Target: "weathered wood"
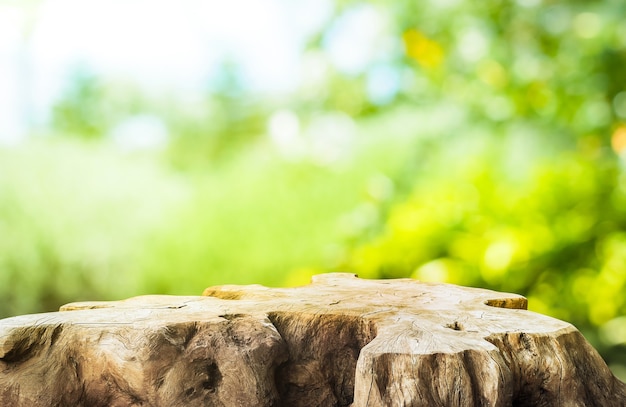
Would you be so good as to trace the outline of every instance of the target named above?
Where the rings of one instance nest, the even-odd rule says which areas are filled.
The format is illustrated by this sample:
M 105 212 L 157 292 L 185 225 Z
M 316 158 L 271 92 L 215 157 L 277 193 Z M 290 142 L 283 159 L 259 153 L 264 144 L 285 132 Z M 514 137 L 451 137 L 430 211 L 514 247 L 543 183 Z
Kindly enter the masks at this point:
M 526 299 L 518 295 L 411 280 L 363 280 L 349 274 L 325 274 L 314 277 L 311 286 L 278 289 L 259 286 L 221 286 L 206 289 L 203 297 L 146 296 L 115 302 L 72 303 L 62 307 L 62 312 L 15 317 L 0 321 L 0 406 L 353 406 L 626 406 L 626 385 L 615 378 L 598 354 L 571 324 L 526 311 Z

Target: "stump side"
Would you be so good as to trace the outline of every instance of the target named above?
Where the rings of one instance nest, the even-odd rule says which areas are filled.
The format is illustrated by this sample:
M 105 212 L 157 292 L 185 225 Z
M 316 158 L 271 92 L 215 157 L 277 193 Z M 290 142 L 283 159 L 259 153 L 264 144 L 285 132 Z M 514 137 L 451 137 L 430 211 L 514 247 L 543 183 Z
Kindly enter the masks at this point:
M 332 406 L 358 407 L 389 406 L 626 406 L 626 385 L 615 378 L 599 355 L 573 326 L 568 323 L 527 311 L 524 296 L 444 284 L 425 283 L 410 279 L 388 280 L 363 280 L 349 274 L 324 274 L 315 277 L 309 286 L 290 288 L 269 288 L 257 285 L 209 287 L 202 296 L 145 296 L 112 302 L 73 303 L 62 307 L 60 312 L 16 317 L 0 321 L 0 405 L 23 406 Z

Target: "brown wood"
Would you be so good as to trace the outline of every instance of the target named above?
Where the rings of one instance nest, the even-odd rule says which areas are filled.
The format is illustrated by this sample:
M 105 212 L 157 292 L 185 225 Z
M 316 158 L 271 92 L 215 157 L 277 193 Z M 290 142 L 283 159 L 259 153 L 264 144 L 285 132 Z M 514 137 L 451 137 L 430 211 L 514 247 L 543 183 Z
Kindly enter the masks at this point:
M 0 406 L 296 406 L 355 406 L 626 406 L 626 385 L 615 378 L 598 354 L 571 324 L 526 311 L 527 299 L 518 295 L 412 280 L 362 280 L 350 274 L 326 274 L 315 276 L 311 285 L 297 288 L 267 288 L 259 285 L 210 287 L 200 296 L 143 296 L 115 302 L 70 303 L 56 313 L 20 316 L 0 321 Z

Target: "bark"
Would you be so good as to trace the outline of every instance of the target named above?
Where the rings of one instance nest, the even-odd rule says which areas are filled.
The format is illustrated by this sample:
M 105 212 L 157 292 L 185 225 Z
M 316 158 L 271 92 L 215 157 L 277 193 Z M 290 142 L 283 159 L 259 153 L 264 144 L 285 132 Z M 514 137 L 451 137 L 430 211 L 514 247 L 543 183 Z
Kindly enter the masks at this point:
M 315 276 L 311 285 L 295 288 L 267 288 L 259 285 L 210 287 L 200 296 L 141 296 L 122 301 L 75 303 L 62 307 L 60 312 L 16 317 L 0 321 L 0 406 L 293 406 L 297 407 L 316 406 L 626 406 L 626 385 L 615 378 L 599 355 L 573 326 L 568 323 L 527 311 L 527 299 L 518 295 L 407 279 L 393 280 L 361 280 L 350 274 L 327 274 Z

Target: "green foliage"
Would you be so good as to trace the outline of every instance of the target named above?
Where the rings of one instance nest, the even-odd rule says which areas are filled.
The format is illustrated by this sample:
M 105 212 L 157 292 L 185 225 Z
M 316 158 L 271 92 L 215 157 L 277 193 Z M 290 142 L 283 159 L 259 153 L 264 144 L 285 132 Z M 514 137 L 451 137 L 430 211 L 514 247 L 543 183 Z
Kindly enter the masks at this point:
M 78 71 L 64 98 L 54 108 L 49 140 L 0 151 L 0 314 L 7 315 L 53 309 L 64 302 L 85 299 L 108 299 L 146 293 L 196 294 L 210 284 L 255 283 L 278 285 L 305 283 L 311 274 L 331 270 L 353 271 L 370 278 L 412 277 L 517 292 L 529 296 L 531 309 L 576 323 L 618 372 L 625 367 L 626 215 L 625 159 L 626 143 L 626 28 L 623 1 L 554 3 L 535 0 L 467 2 L 452 0 L 418 2 L 337 0 L 334 17 L 311 39 L 304 56 L 314 74 L 293 94 L 276 101 L 247 92 L 234 62 L 225 62 L 220 78 L 199 98 L 185 101 L 168 94 L 151 94 L 137 85 Z M 367 8 L 378 20 L 379 37 L 371 40 L 372 57 L 362 68 L 348 74 L 333 64 L 328 49 L 345 17 Z M 157 148 L 123 153 L 113 148 L 119 123 L 143 115 L 158 117 L 167 132 L 167 142 Z M 286 126 L 274 141 L 273 121 Z
M 159 154 L 122 153 L 102 143 L 50 140 L 29 143 L 18 149 L 0 150 L 0 270 L 0 316 L 55 309 L 63 303 L 80 300 L 111 299 L 146 293 L 170 293 L 196 295 L 206 286 L 226 283 L 303 284 L 314 272 L 335 266 L 342 256 L 337 218 L 357 204 L 371 175 L 396 168 L 390 158 L 401 156 L 401 145 L 384 145 L 382 138 L 372 134 L 364 136 L 355 147 L 354 162 L 347 168 L 326 168 L 310 162 L 293 163 L 283 160 L 266 141 L 241 150 L 238 157 L 210 171 L 200 170 L 183 176 L 178 170 L 164 166 Z M 372 144 L 378 146 L 373 157 Z
M 377 5 L 379 12 L 394 22 L 391 26 L 396 38 L 402 38 L 403 48 L 395 54 L 396 69 L 403 69 L 405 80 L 395 102 L 410 103 L 416 111 L 436 105 L 453 107 L 440 119 L 452 123 L 432 130 L 422 124 L 422 133 L 435 134 L 428 142 L 415 145 L 416 155 L 395 178 L 400 192 L 393 201 L 375 205 L 373 221 L 362 235 L 345 239 L 350 250 L 342 266 L 368 277 L 407 277 L 459 283 L 521 293 L 529 297 L 532 309 L 574 322 L 609 358 L 623 353 L 626 336 L 610 333 L 626 310 L 622 293 L 626 290 L 624 179 L 622 161 L 610 148 L 623 155 L 626 78 L 620 71 L 626 52 L 626 28 L 618 17 L 624 6 L 618 2 L 547 4 L 532 1 L 471 3 L 450 1 L 419 3 L 397 0 L 391 5 Z
M 105 116 L 101 104 L 103 94 L 103 90 L 96 77 L 85 72 L 77 72 L 74 76 L 71 88 L 67 90 L 64 99 L 56 104 L 53 113 L 53 123 L 56 128 L 68 134 L 77 135 L 84 138 L 97 138 L 102 136 L 106 131 L 111 122 L 110 118 Z
M 421 279 L 446 281 L 520 293 L 530 296 L 532 308 L 573 322 L 582 327 L 599 326 L 626 312 L 626 304 L 620 293 L 626 290 L 626 273 L 620 263 L 626 253 L 626 246 L 622 245 L 626 223 L 625 190 L 621 187 L 622 179 L 617 161 L 598 152 L 569 151 L 547 157 L 519 156 L 522 152 L 507 141 L 490 139 L 487 143 L 469 156 L 459 156 L 459 151 L 433 150 L 426 165 L 432 171 L 429 176 L 417 178 L 408 196 L 387 207 L 377 207 L 384 212 L 382 228 L 374 223 L 371 227 L 381 230 L 369 237 L 358 239 L 344 267 L 358 272 L 363 276 L 388 278 L 412 276 Z M 510 168 L 511 159 L 533 162 L 529 173 L 516 174 L 521 167 Z M 522 142 L 532 144 L 532 136 Z M 601 294 L 607 301 L 596 301 Z
M 244 102 L 228 94 L 218 94 L 201 101 L 197 107 L 189 112 L 175 108 L 166 113 L 160 115 L 168 120 L 172 133 L 173 138 L 167 152 L 168 161 L 173 167 L 183 171 L 196 170 L 202 170 L 225 161 L 235 155 L 249 143 L 264 133 L 268 113 L 264 109 L 260 103 L 252 101 Z
M 69 84 L 60 100 L 54 104 L 51 114 L 51 127 L 57 135 L 61 134 L 65 137 L 71 137 L 81 140 L 88 140 L 95 141 L 107 138 L 113 130 L 115 126 L 127 118 L 149 111 L 156 111 L 160 103 L 153 101 L 135 84 L 122 81 L 106 80 L 85 67 L 78 67 L 71 73 Z
M 152 163 L 133 160 L 115 155 L 106 149 L 87 144 L 63 143 L 31 143 L 19 149 L 0 151 L 0 278 L 0 315 L 5 316 L 22 313 L 56 309 L 63 303 L 76 300 L 120 298 L 141 291 L 136 271 L 138 243 L 157 230 L 167 219 L 167 214 L 175 208 L 186 192 L 177 182 Z

